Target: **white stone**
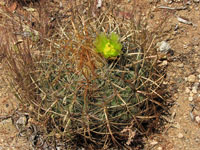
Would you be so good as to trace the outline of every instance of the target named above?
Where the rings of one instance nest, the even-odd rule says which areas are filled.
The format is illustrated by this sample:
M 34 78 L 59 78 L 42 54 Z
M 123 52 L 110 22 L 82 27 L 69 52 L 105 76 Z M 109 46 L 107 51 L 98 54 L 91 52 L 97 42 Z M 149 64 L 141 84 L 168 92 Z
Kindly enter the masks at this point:
M 174 1 L 171 0 L 165 0 L 163 1 L 170 4 Z
M 194 95 L 193 91 L 192 93 L 191 91 L 189 95 L 191 96 L 189 97 L 191 97 L 195 96 Z
M 193 88 L 194 86 L 197 90 L 198 88 L 200 83 L 196 82 L 195 84 L 194 82 Z
M 196 87 L 195 87 L 192 88 L 192 93 L 196 94 L 197 92 L 198 94 L 197 89 Z
M 189 47 L 187 45 L 183 45 L 183 48 L 186 49 Z
M 200 0 L 193 0 L 193 2 L 198 3 L 200 2 Z
M 158 50 L 163 53 L 168 53 L 168 52 L 171 48 L 170 44 L 168 42 L 164 41 L 157 43 L 158 48 L 159 46 Z
M 177 67 L 182 68 L 184 67 L 184 64 L 182 63 L 180 64 L 178 64 Z
M 168 63 L 167 60 L 165 60 L 158 66 L 167 66 Z
M 162 147 L 158 147 L 157 150 L 163 150 L 163 148 Z
M 197 123 L 200 123 L 200 116 L 196 116 L 195 119 Z
M 190 93 L 190 90 L 187 86 L 185 90 L 186 93 Z
M 179 137 L 180 139 L 184 137 L 182 133 L 179 133 L 178 135 L 178 139 Z
M 189 100 L 190 102 L 193 101 L 193 97 L 189 97 Z
M 22 116 L 16 121 L 16 125 L 17 127 L 20 126 L 25 127 L 26 123 L 27 125 L 27 120 L 26 116 Z
M 190 82 L 195 82 L 196 78 L 196 76 L 195 75 L 192 75 L 188 76 L 187 80 Z

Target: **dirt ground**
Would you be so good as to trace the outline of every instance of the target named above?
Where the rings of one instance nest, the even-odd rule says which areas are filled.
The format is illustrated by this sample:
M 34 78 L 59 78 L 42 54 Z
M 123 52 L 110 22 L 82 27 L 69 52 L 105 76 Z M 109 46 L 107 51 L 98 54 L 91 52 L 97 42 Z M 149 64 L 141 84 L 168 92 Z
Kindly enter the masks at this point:
M 27 150 L 31 148 L 27 138 L 21 137 L 19 135 L 19 131 L 16 127 L 16 126 L 13 122 L 13 114 L 16 113 L 17 108 L 19 108 L 19 106 L 16 99 L 13 95 L 9 90 L 3 78 L 2 77 L 6 75 L 6 73 L 2 68 L 1 63 L 0 65 L 0 82 L 1 80 L 0 87 L 0 150 Z
M 200 150 L 200 132 L 199 128 L 200 122 L 199 123 L 200 107 L 200 95 L 199 91 L 200 75 L 200 50 L 199 45 L 200 39 L 199 30 L 200 22 L 199 18 L 200 12 L 200 3 L 189 0 L 184 0 L 186 1 L 179 2 L 174 1 L 170 4 L 164 1 L 158 3 L 156 7 L 168 6 L 162 8 L 168 10 L 174 15 L 170 15 L 169 21 L 166 24 L 167 28 L 171 31 L 173 36 L 162 39 L 170 42 L 171 48 L 174 52 L 174 56 L 168 57 L 167 78 L 167 84 L 169 84 L 169 88 L 174 104 L 170 111 L 172 115 L 169 119 L 165 129 L 161 134 L 157 135 L 153 135 L 146 147 L 147 149 L 164 150 Z M 188 24 L 185 22 L 179 22 L 178 16 L 191 23 Z M 158 12 L 154 12 L 155 17 L 159 17 Z M 170 8 L 174 8 L 176 10 L 170 10 Z
M 170 45 L 174 53 L 173 55 L 168 56 L 167 61 L 163 64 L 167 66 L 167 78 L 165 82 L 168 85 L 171 96 L 170 100 L 174 104 L 170 110 L 171 116 L 162 116 L 169 121 L 165 126 L 164 130 L 160 133 L 155 133 L 146 140 L 145 150 L 200 150 L 200 64 L 200 23 L 200 2 L 196 0 L 146 0 L 146 5 L 149 6 L 144 8 L 151 13 L 151 18 L 149 28 L 154 28 L 156 25 L 156 20 L 162 17 L 163 10 L 168 12 L 169 16 L 168 20 L 165 24 L 165 30 L 166 36 L 163 37 L 162 41 L 167 41 Z M 31 143 L 24 137 L 20 137 L 19 133 L 10 116 L 14 113 L 19 106 L 14 97 L 9 91 L 2 77 L 5 73 L 0 65 L 1 72 L 0 77 L 0 150 L 23 150 L 31 149 Z

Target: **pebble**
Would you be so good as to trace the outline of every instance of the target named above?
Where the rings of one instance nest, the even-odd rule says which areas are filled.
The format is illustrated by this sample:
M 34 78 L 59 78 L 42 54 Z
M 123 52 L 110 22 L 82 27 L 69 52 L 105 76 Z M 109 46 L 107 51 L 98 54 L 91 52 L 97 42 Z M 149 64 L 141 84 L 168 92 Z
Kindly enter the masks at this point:
M 170 4 L 174 1 L 171 0 L 164 0 L 165 2 Z
M 162 147 L 158 147 L 157 150 L 163 150 L 163 148 Z
M 180 64 L 178 64 L 177 67 L 182 68 L 184 67 L 184 64 L 182 63 Z
M 193 97 L 189 97 L 189 100 L 190 102 L 193 101 Z
M 197 94 L 198 92 L 197 93 L 197 88 L 196 87 L 192 87 L 192 93 Z
M 16 122 L 16 127 L 18 128 L 23 127 L 27 124 L 27 120 L 28 121 L 26 116 L 21 116 Z
M 59 139 L 62 137 L 61 134 L 57 133 L 56 132 L 55 136 L 58 140 Z
M 179 137 L 180 139 L 184 137 L 182 133 L 179 133 L 178 135 L 178 139 Z
M 167 66 L 168 63 L 167 60 L 165 60 L 158 66 Z
M 186 93 L 190 93 L 190 88 L 188 87 L 186 87 L 185 91 Z
M 192 75 L 188 76 L 187 80 L 190 82 L 195 82 L 196 78 L 196 76 L 195 75 Z
M 194 95 L 193 91 L 192 93 L 191 91 L 189 95 L 191 96 L 189 97 L 191 97 L 195 96 Z
M 193 0 L 193 2 L 198 3 L 200 2 L 200 0 Z
M 186 49 L 189 47 L 187 45 L 183 45 L 183 48 Z
M 29 111 L 32 112 L 34 111 L 34 108 L 31 104 L 29 107 Z
M 193 88 L 194 86 L 197 90 L 198 88 L 200 83 L 196 82 L 195 84 L 194 82 Z
M 200 116 L 196 116 L 195 119 L 197 123 L 200 123 Z
M 163 53 L 168 53 L 171 48 L 170 44 L 167 42 L 166 41 L 162 41 L 162 42 L 157 43 L 158 48 L 159 46 L 158 50 Z

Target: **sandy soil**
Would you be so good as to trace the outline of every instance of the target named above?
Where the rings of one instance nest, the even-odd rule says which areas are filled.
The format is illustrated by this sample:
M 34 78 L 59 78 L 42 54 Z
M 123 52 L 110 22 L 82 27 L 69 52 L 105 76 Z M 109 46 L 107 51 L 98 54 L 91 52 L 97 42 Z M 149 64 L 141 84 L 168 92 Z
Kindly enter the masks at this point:
M 200 39 L 199 30 L 200 22 L 199 18 L 200 12 L 200 2 L 193 3 L 195 2 L 187 0 L 180 2 L 173 2 L 170 4 L 163 1 L 157 3 L 156 7 L 165 6 L 172 8 L 184 8 L 184 10 L 169 10 L 169 8 L 162 8 L 170 12 L 169 20 L 166 24 L 169 34 L 171 33 L 173 34 L 163 39 L 169 42 L 171 46 L 172 50 L 174 50 L 174 56 L 169 57 L 167 72 L 167 81 L 169 85 L 169 90 L 172 95 L 172 99 L 174 102 L 174 106 L 170 110 L 172 115 L 168 119 L 169 123 L 167 124 L 165 129 L 162 133 L 157 135 L 153 135 L 146 147 L 147 149 L 160 150 L 200 150 L 200 132 L 199 128 L 200 123 L 198 119 L 200 112 L 200 95 L 199 91 L 200 75 L 200 50 L 199 45 Z M 189 22 L 185 23 L 180 22 L 177 17 L 180 17 Z M 160 16 L 159 12 L 154 12 L 156 18 Z
M 22 137 L 19 135 L 19 131 L 14 124 L 13 121 L 17 108 L 19 108 L 19 106 L 16 99 L 13 95 L 9 90 L 3 78 L 5 72 L 2 70 L 1 63 L 0 66 L 0 150 L 29 150 L 31 147 L 30 148 L 30 144 L 27 139 L 28 138 Z

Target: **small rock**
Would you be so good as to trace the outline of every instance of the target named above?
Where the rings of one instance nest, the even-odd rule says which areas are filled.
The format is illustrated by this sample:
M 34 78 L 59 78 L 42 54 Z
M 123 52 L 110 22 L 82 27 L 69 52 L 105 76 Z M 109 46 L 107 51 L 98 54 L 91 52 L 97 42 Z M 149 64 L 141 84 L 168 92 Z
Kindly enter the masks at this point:
M 183 45 L 183 48 L 186 49 L 188 48 L 188 45 Z
M 199 80 L 200 78 L 200 73 L 198 76 Z
M 168 85 L 169 83 L 165 81 L 163 81 L 163 85 Z
M 167 60 L 165 60 L 160 64 L 158 65 L 160 66 L 167 66 L 168 63 Z
M 196 94 L 197 92 L 198 94 L 197 89 L 196 87 L 192 87 L 192 93 Z
M 200 123 L 200 116 L 196 116 L 195 119 L 197 123 Z
M 200 0 L 193 0 L 193 2 L 198 3 L 200 2 Z
M 32 112 L 34 111 L 34 108 L 31 104 L 29 107 L 29 111 Z
M 188 87 L 186 87 L 185 91 L 186 93 L 190 93 L 190 88 Z
M 191 97 L 195 96 L 194 95 L 193 91 L 192 93 L 191 91 L 189 95 L 191 96 L 189 97 Z
M 194 86 L 197 90 L 198 88 L 200 84 L 200 83 L 196 82 L 195 84 L 194 82 L 193 88 Z
M 193 97 L 189 97 L 189 100 L 190 102 L 193 101 Z
M 163 148 L 162 147 L 158 147 L 157 150 L 163 150 Z
M 184 67 L 184 64 L 182 63 L 180 64 L 178 64 L 177 67 L 182 68 Z
M 178 138 L 182 139 L 184 137 L 182 133 L 179 133 L 178 136 Z
M 62 137 L 61 134 L 57 133 L 56 132 L 55 136 L 58 140 L 59 139 Z
M 192 112 L 189 113 L 189 114 L 192 121 L 194 121 L 194 116 Z
M 16 122 L 16 126 L 18 130 L 19 130 L 26 126 L 26 125 L 28 121 L 26 116 L 21 116 Z
M 168 42 L 164 41 L 157 43 L 158 48 L 159 46 L 158 50 L 161 52 L 166 54 L 167 53 L 168 53 L 171 48 L 170 44 Z
M 196 76 L 195 75 L 192 75 L 188 76 L 187 80 L 190 82 L 195 82 L 196 78 Z
M 183 45 L 183 48 L 186 49 L 189 47 L 187 45 Z
M 58 146 L 57 145 L 56 150 L 62 150 L 62 148 Z
M 170 4 L 174 1 L 171 0 L 164 0 L 165 2 Z

